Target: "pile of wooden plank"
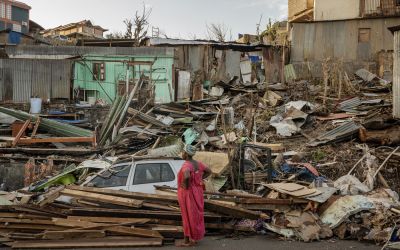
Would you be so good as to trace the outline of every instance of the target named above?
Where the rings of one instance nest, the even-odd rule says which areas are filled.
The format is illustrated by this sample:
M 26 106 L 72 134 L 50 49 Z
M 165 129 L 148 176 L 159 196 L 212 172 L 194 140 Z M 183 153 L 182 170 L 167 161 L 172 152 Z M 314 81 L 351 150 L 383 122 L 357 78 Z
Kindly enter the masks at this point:
M 15 248 L 27 249 L 42 248 L 52 248 L 109 247 L 160 246 L 164 244 L 172 243 L 175 239 L 183 237 L 183 232 L 179 205 L 173 189 L 164 187 L 158 187 L 160 194 L 149 194 L 76 186 L 50 188 L 48 192 L 38 195 L 33 195 L 30 203 L 0 207 L 0 244 Z M 241 231 L 254 232 L 253 228 L 241 226 L 238 222 L 244 219 L 256 220 L 260 218 L 268 218 L 267 212 L 273 210 L 278 206 L 287 206 L 305 201 L 298 201 L 286 199 L 267 199 L 253 195 L 241 194 L 206 194 L 205 205 L 205 218 L 207 234 Z

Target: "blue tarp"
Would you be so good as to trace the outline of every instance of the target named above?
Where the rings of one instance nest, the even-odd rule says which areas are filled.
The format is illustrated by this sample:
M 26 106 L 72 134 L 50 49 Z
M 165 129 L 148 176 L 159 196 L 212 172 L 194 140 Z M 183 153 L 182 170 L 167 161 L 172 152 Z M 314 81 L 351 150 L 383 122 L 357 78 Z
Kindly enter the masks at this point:
M 10 31 L 8 37 L 8 42 L 12 44 L 20 44 L 21 40 L 21 38 L 22 34 L 18 32 Z

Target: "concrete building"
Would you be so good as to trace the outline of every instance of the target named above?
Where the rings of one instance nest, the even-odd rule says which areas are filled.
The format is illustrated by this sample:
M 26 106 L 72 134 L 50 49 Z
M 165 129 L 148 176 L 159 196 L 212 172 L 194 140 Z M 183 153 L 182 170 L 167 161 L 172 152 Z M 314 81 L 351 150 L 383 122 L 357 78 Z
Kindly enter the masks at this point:
M 0 0 L 0 30 L 4 30 L 8 29 L 12 31 L 19 32 L 25 34 L 29 33 L 29 11 L 32 8 L 24 3 L 12 0 Z
M 308 65 L 312 64 L 313 76 L 321 77 L 321 62 L 329 58 L 342 61 L 347 71 L 351 73 L 360 68 L 365 68 L 388 80 L 392 80 L 393 62 L 393 39 L 388 27 L 400 25 L 400 0 L 315 0 L 311 2 L 303 0 L 297 1 L 289 0 L 289 10 L 291 53 L 291 61 L 299 75 L 308 70 Z M 299 2 L 295 6 L 292 2 Z
M 45 37 L 49 37 L 53 38 L 55 37 L 69 39 L 96 39 L 103 38 L 103 34 L 108 30 L 97 25 L 93 25 L 91 21 L 87 20 L 84 20 L 79 22 L 58 26 L 58 27 L 42 31 L 42 35 Z
M 393 114 L 395 118 L 400 118 L 400 26 L 396 26 L 390 28 L 394 36 L 394 63 L 393 82 Z

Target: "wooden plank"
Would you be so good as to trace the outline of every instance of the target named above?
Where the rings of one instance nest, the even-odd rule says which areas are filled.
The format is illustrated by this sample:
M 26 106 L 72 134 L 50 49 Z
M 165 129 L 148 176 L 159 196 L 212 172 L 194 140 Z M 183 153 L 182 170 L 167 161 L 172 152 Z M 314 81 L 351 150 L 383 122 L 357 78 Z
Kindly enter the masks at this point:
M 102 238 L 106 237 L 106 235 L 105 231 L 101 230 L 71 230 L 67 231 L 48 231 L 43 234 L 43 239 L 52 240 L 72 239 L 77 238 L 81 239 L 94 238 Z
M 321 191 L 320 191 L 316 189 L 311 189 L 307 188 L 307 187 L 292 183 L 274 183 L 272 184 L 262 184 L 265 186 L 269 188 L 278 192 L 287 194 L 296 197 L 301 197 L 310 195 L 314 195 L 315 196 L 321 194 Z M 302 188 L 298 190 L 294 190 L 296 186 L 301 187 L 303 187 Z M 294 191 L 289 191 L 289 190 L 293 190 Z
M 66 228 L 62 226 L 47 225 L 31 224 L 0 224 L 0 228 L 5 229 L 25 229 L 29 231 L 32 230 L 43 230 L 41 231 L 50 230 L 63 230 Z
M 257 212 L 252 211 L 238 207 L 224 204 L 216 201 L 205 200 L 207 201 L 204 201 L 204 205 L 207 210 L 223 214 L 228 215 L 235 218 L 240 218 L 245 219 L 243 218 L 251 219 L 268 218 L 268 216 L 264 214 Z
M 248 144 L 262 147 L 270 148 L 272 152 L 281 152 L 285 150 L 285 146 L 284 148 L 283 144 L 269 144 L 257 142 L 253 142 Z
M 98 228 L 104 226 L 109 226 L 109 224 L 103 223 L 95 223 L 87 221 L 74 220 L 70 219 L 54 218 L 53 217 L 52 223 L 53 221 L 54 225 L 72 228 Z
M 15 138 L 12 143 L 12 147 L 15 147 L 17 145 L 21 138 L 24 133 L 28 127 L 31 121 L 30 120 L 29 118 L 28 121 L 27 119 L 23 125 Z
M 49 241 L 45 240 L 37 241 L 17 241 L 12 244 L 12 248 L 27 249 L 38 249 L 42 248 L 53 249 L 77 248 L 100 247 L 141 247 L 158 246 L 162 246 L 162 239 L 144 238 L 119 238 L 107 237 L 102 239 L 88 239 L 76 241 L 77 240 L 57 240 Z
M 260 211 L 283 211 L 290 210 L 290 206 L 288 205 L 283 205 L 265 204 L 244 204 L 246 205 L 241 205 L 241 207 L 249 210 Z
M 37 133 L 39 126 L 40 125 L 41 117 L 38 117 L 38 119 L 36 121 L 33 131 L 31 135 L 31 137 L 35 137 Z
M 65 155 L 78 156 L 91 155 L 100 152 L 100 150 L 99 150 L 80 148 L 57 149 L 53 149 L 49 150 L 48 148 L 0 148 L 0 153 L 7 153 L 5 154 L 12 153 L 21 153 L 33 155 L 35 156 L 40 155 Z
M 104 229 L 104 230 L 115 234 L 127 236 L 133 236 L 153 238 L 158 238 L 163 237 L 159 233 L 151 230 L 138 228 L 133 228 L 116 225 L 111 225 L 107 223 L 96 223 L 88 221 L 68 219 L 60 219 L 56 218 L 58 219 L 53 219 L 54 224 L 56 225 L 75 228 L 98 229 Z M 128 222 L 122 222 L 125 224 L 131 224 Z
M 123 206 L 139 208 L 142 206 L 143 202 L 139 200 L 132 199 L 113 196 L 87 192 L 69 189 L 65 189 L 60 192 L 60 193 L 67 196 L 70 196 L 78 198 L 82 198 L 86 200 L 94 201 L 112 204 Z
M 96 193 L 108 195 L 112 195 L 119 196 L 127 198 L 132 198 L 141 200 L 152 201 L 161 201 L 177 203 L 177 198 L 172 197 L 153 194 L 149 194 L 132 192 L 123 190 L 119 190 L 103 189 L 91 187 L 73 186 L 68 186 L 67 189 L 75 190 L 80 191 Z
M 0 245 L 2 243 L 11 242 L 12 240 L 8 238 L 4 237 L 0 237 Z
M 121 226 L 114 226 L 110 227 L 104 227 L 104 229 L 105 231 L 120 235 L 129 236 L 134 236 L 150 238 L 163 238 L 159 232 L 151 230 L 138 228 L 133 228 Z
M 237 203 L 246 204 L 264 204 L 279 205 L 283 205 L 302 204 L 308 204 L 309 202 L 308 200 L 298 199 L 275 199 L 265 198 L 251 199 L 248 198 L 244 199 L 242 198 L 238 200 Z
M 73 220 L 87 221 L 91 222 L 104 223 L 112 223 L 116 224 L 121 223 L 130 223 L 138 225 L 149 223 L 153 221 L 152 219 L 144 218 L 128 218 L 108 217 L 99 217 L 81 216 L 68 216 L 68 219 Z
M 93 137 L 50 137 L 48 138 L 23 138 L 19 139 L 19 143 L 22 144 L 26 144 L 45 143 L 75 143 L 88 142 L 93 143 Z
M 38 215 L 52 217 L 66 217 L 62 212 L 62 210 L 56 209 L 50 207 L 42 208 L 36 206 L 30 205 L 19 205 L 17 206 L 12 206 L 12 208 L 13 208 L 17 211 L 25 212 L 26 213 Z
M 53 221 L 51 220 L 32 219 L 24 219 L 6 218 L 0 218 L 0 223 L 14 223 L 25 224 L 50 225 L 55 225 Z
M 64 186 L 60 186 L 55 189 L 50 191 L 43 195 L 43 200 L 42 200 L 38 203 L 39 207 L 42 207 L 48 204 L 53 202 L 55 200 L 60 196 L 60 192 L 65 188 Z
M 154 203 L 144 202 L 143 205 L 143 207 L 148 208 L 161 210 L 172 211 L 179 211 L 179 208 L 177 207 L 173 207 L 165 205 L 156 204 Z
M 47 219 L 50 217 L 44 216 L 35 215 L 20 213 L 14 213 L 0 212 L 0 218 L 11 218 L 28 219 Z
M 117 209 L 95 208 L 70 208 L 70 215 L 85 216 L 111 217 L 116 216 L 114 217 L 127 218 L 140 218 L 163 219 L 174 220 L 181 221 L 181 213 L 179 212 L 168 211 L 144 210 L 135 210 Z M 223 217 L 220 215 L 211 214 L 206 212 L 204 215 L 206 221 L 220 221 Z

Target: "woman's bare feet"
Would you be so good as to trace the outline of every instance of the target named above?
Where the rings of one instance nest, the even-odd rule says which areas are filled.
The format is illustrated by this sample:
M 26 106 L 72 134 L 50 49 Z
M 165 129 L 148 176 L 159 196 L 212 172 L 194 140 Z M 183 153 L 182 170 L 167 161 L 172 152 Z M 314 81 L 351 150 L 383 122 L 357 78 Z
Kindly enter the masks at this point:
M 197 243 L 193 241 L 186 242 L 183 240 L 176 240 L 175 242 L 175 246 L 178 247 L 191 247 L 196 245 Z

